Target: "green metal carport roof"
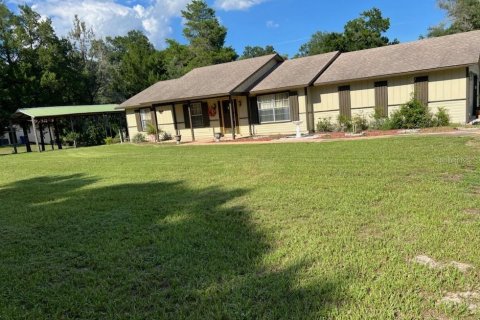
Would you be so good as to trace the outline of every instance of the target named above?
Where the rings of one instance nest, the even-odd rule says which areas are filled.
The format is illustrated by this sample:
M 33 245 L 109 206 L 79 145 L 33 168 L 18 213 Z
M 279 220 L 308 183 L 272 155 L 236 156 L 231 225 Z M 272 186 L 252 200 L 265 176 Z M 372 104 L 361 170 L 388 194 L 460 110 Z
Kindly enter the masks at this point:
M 115 104 L 105 104 L 101 105 L 88 105 L 66 106 L 39 107 L 35 108 L 22 108 L 17 110 L 12 116 L 12 118 L 21 118 L 26 116 L 36 118 L 59 117 L 63 116 L 84 115 L 104 113 L 114 113 L 123 112 L 123 110 L 115 109 L 119 105 Z

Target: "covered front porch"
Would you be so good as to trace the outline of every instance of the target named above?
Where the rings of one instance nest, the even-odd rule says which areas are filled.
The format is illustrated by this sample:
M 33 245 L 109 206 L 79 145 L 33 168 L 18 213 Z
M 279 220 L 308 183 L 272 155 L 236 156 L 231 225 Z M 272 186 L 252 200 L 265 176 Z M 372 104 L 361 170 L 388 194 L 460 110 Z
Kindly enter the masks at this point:
M 149 125 L 153 125 L 160 132 L 166 133 L 171 136 L 181 136 L 181 141 L 202 141 L 214 139 L 216 134 L 233 139 L 250 136 L 252 135 L 252 118 L 258 119 L 258 115 L 252 115 L 251 110 L 256 109 L 249 106 L 250 101 L 246 95 L 237 95 L 235 96 L 222 96 L 209 98 L 198 100 L 174 102 L 142 107 L 138 109 L 126 111 L 130 135 L 132 137 L 138 134 L 148 135 L 148 129 Z

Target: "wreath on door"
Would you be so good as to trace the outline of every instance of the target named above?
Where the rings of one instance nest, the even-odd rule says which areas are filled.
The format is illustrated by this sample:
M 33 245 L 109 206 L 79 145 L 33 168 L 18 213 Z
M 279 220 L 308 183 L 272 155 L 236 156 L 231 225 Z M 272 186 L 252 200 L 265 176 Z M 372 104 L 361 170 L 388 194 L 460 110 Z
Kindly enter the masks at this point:
M 216 106 L 214 103 L 213 105 L 209 105 L 208 109 L 208 113 L 210 117 L 212 117 L 216 116 L 217 110 Z

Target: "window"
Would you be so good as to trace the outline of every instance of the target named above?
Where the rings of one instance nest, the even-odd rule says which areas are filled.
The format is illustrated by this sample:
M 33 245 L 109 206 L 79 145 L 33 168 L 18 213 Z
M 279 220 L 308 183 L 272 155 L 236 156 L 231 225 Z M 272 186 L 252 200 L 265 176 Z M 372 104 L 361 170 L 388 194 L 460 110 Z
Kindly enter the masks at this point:
M 192 103 L 191 106 L 191 116 L 193 127 L 196 128 L 204 127 L 203 120 L 202 106 L 200 102 L 196 103 Z
M 280 94 L 275 94 L 259 96 L 258 95 L 257 99 L 260 121 L 261 123 L 274 122 L 290 121 L 290 116 L 289 93 L 278 93 Z
M 140 109 L 140 114 L 141 130 L 143 131 L 147 131 L 147 127 L 150 122 L 151 124 L 151 114 L 150 109 Z

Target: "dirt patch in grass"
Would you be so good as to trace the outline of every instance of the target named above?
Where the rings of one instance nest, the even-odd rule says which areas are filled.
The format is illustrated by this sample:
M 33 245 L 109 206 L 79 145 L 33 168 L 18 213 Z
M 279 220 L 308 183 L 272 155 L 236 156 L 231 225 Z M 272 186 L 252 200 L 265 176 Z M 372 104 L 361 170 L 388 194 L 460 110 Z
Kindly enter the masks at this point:
M 453 267 L 457 269 L 459 271 L 464 273 L 473 268 L 473 266 L 469 264 L 455 261 L 445 262 L 441 262 L 437 261 L 432 258 L 425 255 L 418 255 L 411 260 L 412 262 L 423 265 L 431 269 L 442 269 L 448 267 Z
M 473 312 L 477 311 L 480 306 L 480 293 L 477 291 L 464 291 L 466 292 L 461 292 L 447 293 L 439 302 L 440 304 L 455 305 L 455 306 L 462 305 L 466 305 L 469 311 Z
M 466 146 L 471 147 L 476 149 L 480 149 L 480 139 L 476 138 L 472 139 L 471 139 L 466 142 Z
M 474 186 L 471 191 L 471 194 L 476 195 L 480 195 L 480 186 Z
M 443 179 L 447 182 L 459 182 L 463 179 L 463 175 L 461 174 L 454 174 L 444 173 L 443 175 Z
M 414 257 L 412 260 L 412 262 L 426 266 L 431 269 L 437 269 L 442 267 L 442 264 L 441 264 L 437 262 L 433 259 L 425 255 L 421 255 Z
M 357 234 L 358 238 L 362 240 L 373 239 L 382 239 L 384 236 L 384 232 L 378 228 L 374 226 L 364 226 L 359 230 Z
M 465 210 L 465 213 L 471 215 L 480 215 L 480 209 L 476 208 L 469 208 Z

